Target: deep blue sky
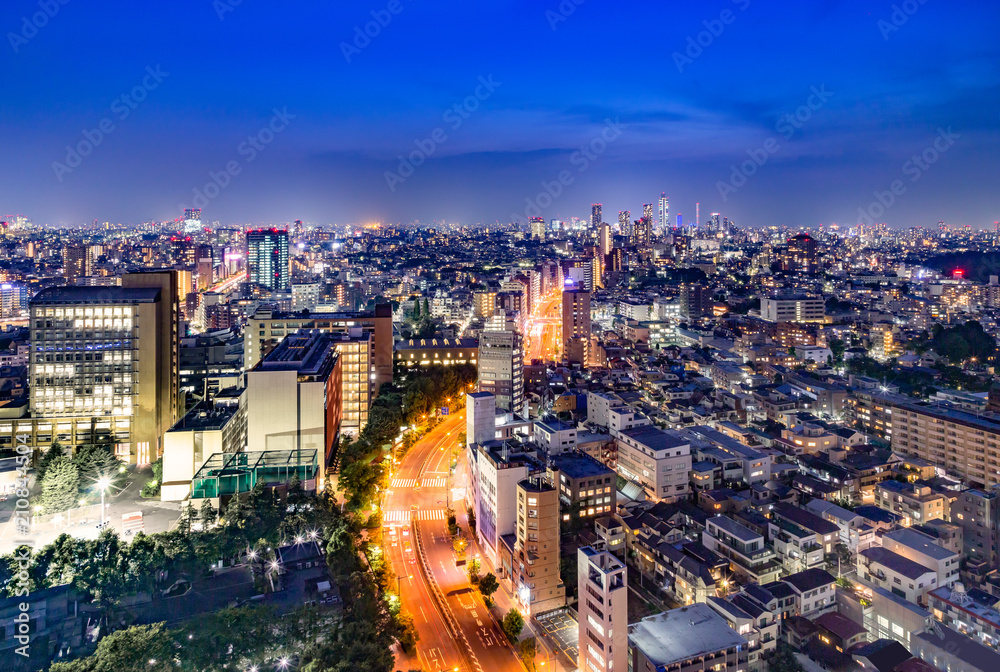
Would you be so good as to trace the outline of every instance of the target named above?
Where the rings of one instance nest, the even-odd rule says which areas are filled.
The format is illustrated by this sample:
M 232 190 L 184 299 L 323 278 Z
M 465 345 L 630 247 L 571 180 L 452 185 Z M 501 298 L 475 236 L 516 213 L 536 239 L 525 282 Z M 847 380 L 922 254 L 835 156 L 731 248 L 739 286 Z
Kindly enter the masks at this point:
M 389 0 L 342 2 L 244 0 L 220 20 L 212 0 L 153 3 L 71 0 L 15 53 L 9 33 L 22 31 L 22 18 L 39 11 L 38 0 L 9 0 L 0 6 L 0 214 L 23 213 L 41 223 L 72 224 L 96 219 L 129 222 L 173 218 L 215 172 L 236 160 L 242 172 L 205 209 L 205 218 L 230 223 L 300 220 L 321 223 L 444 219 L 466 223 L 507 221 L 565 169 L 574 181 L 542 214 L 547 217 L 589 216 L 589 203 L 602 201 L 607 222 L 668 192 L 672 211 L 693 219 L 696 200 L 704 216 L 715 209 L 745 225 L 854 223 L 879 191 L 901 178 L 908 188 L 882 218 L 892 226 L 933 225 L 939 220 L 982 227 L 1000 218 L 1000 42 L 1000 6 L 993 1 L 928 0 L 885 40 L 878 20 L 891 20 L 893 2 L 721 0 L 686 2 L 585 0 L 553 30 L 547 10 L 558 12 L 559 0 L 453 1 L 399 0 L 403 10 L 348 63 L 340 47 Z M 432 157 L 392 192 L 383 174 L 439 127 L 448 135 Z M 716 184 L 772 136 L 779 148 L 747 183 L 723 202 Z M 58 180 L 52 165 L 106 117 L 116 127 L 81 165 Z M 940 126 L 961 136 L 914 184 L 903 166 L 912 155 L 932 145 Z M 141 83 L 148 65 L 170 73 L 126 119 L 118 120 L 112 101 Z M 251 163 L 237 148 L 268 123 L 275 107 L 297 116 Z M 814 86 L 834 93 L 788 141 L 775 129 L 780 116 L 806 103 Z M 735 19 L 680 73 L 673 57 L 726 9 Z M 490 75 L 501 85 L 454 131 L 443 115 Z M 600 135 L 609 116 L 629 125 L 583 172 L 572 152 Z

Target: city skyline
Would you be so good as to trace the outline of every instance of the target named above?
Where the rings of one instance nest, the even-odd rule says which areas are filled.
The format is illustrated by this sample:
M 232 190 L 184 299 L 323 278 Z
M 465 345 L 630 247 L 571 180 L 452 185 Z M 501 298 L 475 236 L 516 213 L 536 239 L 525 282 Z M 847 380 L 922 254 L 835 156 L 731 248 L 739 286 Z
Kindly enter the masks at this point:
M 671 198 L 671 218 L 693 219 L 695 204 L 748 226 L 853 226 L 863 214 L 886 211 L 871 219 L 895 227 L 949 225 L 987 227 L 1000 217 L 1000 203 L 989 177 L 996 172 L 1000 70 L 991 34 L 999 9 L 968 2 L 948 5 L 914 3 L 914 12 L 822 1 L 805 7 L 764 6 L 744 0 L 694 7 L 606 7 L 604 2 L 534 4 L 512 1 L 471 14 L 459 5 L 389 3 L 353 8 L 307 5 L 293 14 L 222 0 L 100 12 L 66 3 L 39 21 L 34 3 L 0 9 L 10 49 L 5 58 L 8 101 L 1 120 L 8 158 L 0 175 L 0 208 L 55 227 L 99 220 L 128 223 L 171 220 L 186 208 L 201 207 L 209 221 L 412 222 L 504 223 L 536 213 L 547 219 L 585 216 L 587 203 L 603 202 L 608 212 L 638 209 L 664 192 Z M 661 27 L 650 54 L 636 49 L 582 50 L 579 45 L 647 25 Z M 502 48 L 514 37 L 533 49 Z M 941 41 L 942 36 L 961 33 L 963 40 Z

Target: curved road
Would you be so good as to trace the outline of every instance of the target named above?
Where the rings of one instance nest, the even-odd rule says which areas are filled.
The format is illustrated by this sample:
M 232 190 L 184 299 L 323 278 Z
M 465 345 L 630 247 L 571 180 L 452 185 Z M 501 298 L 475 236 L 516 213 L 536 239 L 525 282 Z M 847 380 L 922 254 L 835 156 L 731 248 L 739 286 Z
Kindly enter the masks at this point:
M 385 547 L 398 577 L 403 610 L 413 615 L 419 638 L 416 661 L 397 652 L 397 668 L 408 669 L 406 665 L 432 672 L 459 670 L 466 672 L 521 672 L 523 668 L 490 616 L 480 594 L 469 585 L 465 567 L 457 567 L 444 511 L 450 501 L 458 501 L 455 507 L 460 514 L 464 511 L 465 469 L 457 469 L 452 483 L 449 478 L 449 463 L 465 425 L 465 410 L 450 416 L 413 446 L 393 474 L 383 511 Z

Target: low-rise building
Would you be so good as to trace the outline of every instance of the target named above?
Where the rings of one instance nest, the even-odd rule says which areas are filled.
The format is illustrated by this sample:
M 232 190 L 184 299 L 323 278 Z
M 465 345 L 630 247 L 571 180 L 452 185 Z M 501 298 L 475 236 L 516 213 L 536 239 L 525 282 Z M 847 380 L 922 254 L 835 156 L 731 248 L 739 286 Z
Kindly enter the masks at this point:
M 945 495 L 935 492 L 928 486 L 915 483 L 904 483 L 894 480 L 886 480 L 875 485 L 875 504 L 881 508 L 901 516 L 903 525 L 921 524 L 936 518 L 947 520 L 949 513 L 949 500 Z
M 618 472 L 627 479 L 641 486 L 649 498 L 658 501 L 673 501 L 686 498 L 690 489 L 689 474 L 692 464 L 690 443 L 677 433 L 647 425 L 620 432 L 616 435 Z
M 686 672 L 735 672 L 745 668 L 748 661 L 748 640 L 731 628 L 725 619 L 706 604 L 694 604 L 647 617 L 629 627 L 628 637 L 630 664 L 629 668 L 636 671 L 677 669 Z
M 915 603 L 923 604 L 926 593 L 937 587 L 937 573 L 933 570 L 890 550 L 877 546 L 873 546 L 859 553 L 857 557 L 857 567 L 858 577 L 867 585 L 886 589 L 898 596 Z

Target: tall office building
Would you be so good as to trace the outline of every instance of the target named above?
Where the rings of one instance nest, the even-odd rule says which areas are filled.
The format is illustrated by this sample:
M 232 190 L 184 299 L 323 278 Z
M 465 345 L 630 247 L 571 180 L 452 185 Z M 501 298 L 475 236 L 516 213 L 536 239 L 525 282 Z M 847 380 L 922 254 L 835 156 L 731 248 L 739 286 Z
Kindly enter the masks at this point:
M 653 204 L 644 204 L 643 209 L 643 213 L 642 217 L 650 222 L 651 225 L 653 218 Z
M 540 217 L 532 217 L 530 221 L 531 236 L 536 239 L 540 240 L 544 240 L 546 236 L 545 227 L 545 220 Z
M 194 232 L 200 230 L 202 226 L 202 209 L 185 209 L 183 221 L 183 230 L 186 232 Z
M 554 487 L 540 478 L 528 478 L 517 483 L 517 513 L 516 536 L 511 571 L 516 597 L 527 613 L 540 613 L 565 606 L 565 586 L 560 577 L 560 546 L 559 493 Z
M 27 287 L 19 283 L 3 283 L 0 287 L 0 318 L 6 319 L 14 317 L 20 317 L 22 312 L 28 309 L 28 294 Z
M 669 199 L 665 194 L 665 192 L 661 192 L 661 196 L 659 199 L 659 217 L 658 221 L 661 232 L 665 233 L 669 226 Z
M 478 370 L 479 391 L 492 393 L 496 399 L 496 407 L 521 415 L 524 411 L 524 352 L 521 334 L 513 328 L 498 329 L 495 325 L 480 334 Z
M 651 218 L 644 217 L 633 223 L 633 227 L 632 236 L 630 242 L 632 246 L 639 248 L 647 248 L 651 243 Z
M 603 220 L 602 217 L 602 204 L 592 204 L 591 227 L 592 229 L 596 230 L 599 226 Z
M 214 279 L 214 250 L 212 246 L 207 244 L 202 244 L 195 247 L 197 282 L 198 291 L 203 291 L 212 286 Z
M 784 264 L 785 270 L 800 271 L 808 273 L 817 272 L 819 258 L 817 241 L 808 234 L 804 233 L 791 238 L 788 242 L 788 249 Z
M 600 672 L 628 672 L 628 623 L 627 604 L 628 596 L 626 567 L 620 560 L 607 551 L 597 551 L 591 545 L 578 549 L 577 574 L 579 602 L 578 606 L 579 638 L 579 671 L 589 670 Z
M 610 252 L 613 246 L 612 234 L 610 224 L 602 223 L 600 230 L 599 242 L 600 248 L 600 253 L 602 257 L 606 257 Z
M 562 293 L 562 337 L 565 356 L 571 361 L 578 361 L 585 366 L 589 363 L 590 338 L 591 332 L 590 292 L 585 290 L 568 288 Z
M 619 211 L 618 221 L 620 234 L 625 236 L 631 238 L 631 211 Z
M 290 289 L 289 238 L 287 230 L 267 229 L 258 229 L 247 232 L 247 241 L 249 276 L 249 281 L 272 290 L 286 290 Z
M 143 464 L 155 461 L 160 456 L 162 436 L 178 420 L 179 342 L 177 336 L 179 308 L 173 271 L 125 275 L 121 287 L 57 287 L 43 290 L 32 299 L 30 306 L 31 359 L 30 364 L 32 427 L 31 446 L 46 447 L 55 439 L 69 448 L 89 443 L 111 443 L 122 461 Z
M 92 275 L 92 261 L 89 246 L 85 245 L 65 245 L 63 252 L 63 258 L 64 278 L 66 282 L 72 284 L 79 278 L 86 277 Z

